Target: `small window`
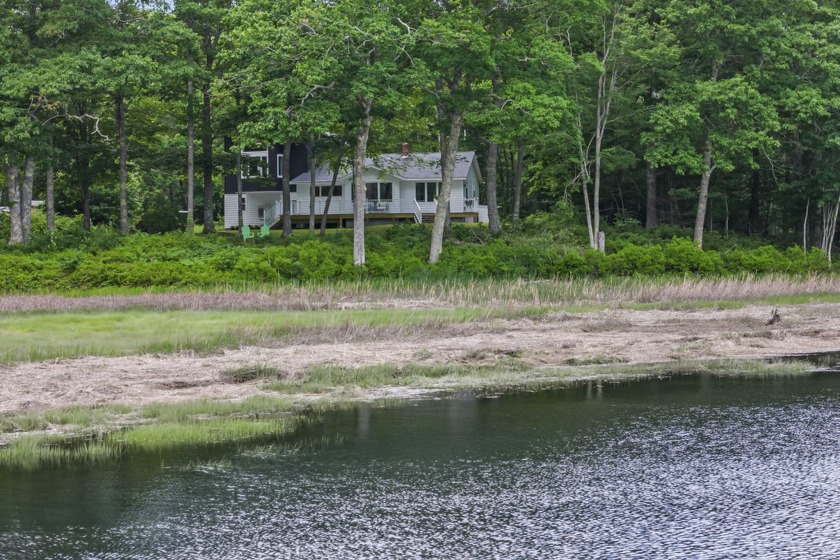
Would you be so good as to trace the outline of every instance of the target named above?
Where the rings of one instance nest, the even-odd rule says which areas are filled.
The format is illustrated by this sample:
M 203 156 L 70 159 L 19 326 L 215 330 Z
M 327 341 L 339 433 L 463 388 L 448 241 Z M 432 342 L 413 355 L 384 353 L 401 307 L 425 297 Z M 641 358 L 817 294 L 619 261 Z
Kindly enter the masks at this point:
M 393 190 L 392 183 L 388 182 L 389 183 L 366 183 L 366 199 L 370 201 L 387 202 L 393 202 Z
M 269 176 L 268 167 L 268 151 L 260 151 L 258 152 L 242 152 L 242 179 L 267 177 Z
M 283 175 L 282 176 L 283 170 L 283 154 L 278 154 L 277 157 L 277 161 L 276 174 L 277 178 L 282 179 Z
M 242 196 L 240 202 L 240 209 L 243 211 L 245 211 L 246 207 L 246 197 L 244 196 Z
M 315 186 L 316 197 L 325 198 L 329 196 L 330 191 L 330 187 L 328 184 L 323 186 Z M 337 184 L 333 190 L 333 196 L 338 197 L 342 196 L 342 186 Z
M 379 201 L 386 202 L 393 202 L 393 192 L 392 183 L 388 182 L 389 183 L 379 183 Z
M 429 182 L 425 183 L 416 183 L 415 193 L 415 197 L 418 202 L 430 202 L 434 201 L 439 193 L 440 186 L 440 182 Z
M 377 198 L 378 183 L 366 183 L 366 200 L 376 200 Z
M 265 212 L 265 208 L 263 207 L 259 207 L 257 212 L 257 216 L 259 220 L 264 220 Z

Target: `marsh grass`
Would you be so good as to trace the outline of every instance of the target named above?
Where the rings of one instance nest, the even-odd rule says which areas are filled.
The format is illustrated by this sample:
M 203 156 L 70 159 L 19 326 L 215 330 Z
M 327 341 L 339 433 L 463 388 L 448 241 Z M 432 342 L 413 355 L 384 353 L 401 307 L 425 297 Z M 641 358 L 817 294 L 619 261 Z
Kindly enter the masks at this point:
M 13 314 L 0 317 L 0 329 L 4 334 L 0 347 L 0 363 L 35 361 L 91 355 L 102 356 L 118 356 L 141 353 L 163 353 L 189 350 L 204 351 L 247 344 L 262 344 L 276 341 L 349 339 L 386 332 L 396 335 L 413 332 L 420 328 L 434 329 L 446 325 L 506 317 L 533 317 L 548 313 L 548 309 L 528 308 L 368 309 L 337 311 L 285 312 L 249 311 L 144 311 L 43 314 Z
M 202 400 L 175 404 L 151 404 L 137 411 L 117 406 L 108 410 L 79 408 L 71 414 L 60 415 L 63 411 L 45 413 L 38 418 L 53 418 L 56 422 L 48 426 L 70 428 L 67 433 L 25 434 L 0 446 L 0 468 L 31 469 L 47 466 L 62 466 L 92 464 L 113 460 L 127 455 L 145 453 L 159 453 L 174 449 L 245 445 L 270 442 L 290 434 L 308 420 L 312 408 L 303 410 L 286 399 L 266 395 L 253 397 L 239 402 Z M 27 424 L 19 416 L 6 418 L 8 425 L 21 428 Z M 98 421 L 95 426 L 82 424 L 85 419 Z M 34 421 L 29 424 L 36 430 L 41 424 Z
M 134 311 L 313 311 L 376 308 L 407 308 L 419 305 L 442 307 L 538 307 L 611 306 L 618 302 L 624 305 L 679 305 L 728 302 L 732 305 L 771 299 L 777 304 L 793 304 L 813 301 L 840 302 L 840 277 L 829 275 L 796 276 L 786 275 L 744 275 L 714 278 L 701 278 L 690 275 L 682 277 L 528 280 L 484 280 L 456 279 L 432 282 L 412 281 L 401 279 L 373 279 L 304 284 L 277 283 L 248 286 L 219 286 L 203 290 L 174 291 L 167 288 L 153 288 L 146 290 L 110 288 L 99 290 L 58 294 L 0 296 L 0 313 L 59 313 Z
M 31 415 L 4 418 L 4 429 L 33 429 L 64 424 L 77 429 L 65 434 L 25 434 L 0 446 L 0 468 L 31 469 L 47 466 L 87 465 L 110 461 L 132 454 L 159 453 L 177 449 L 235 448 L 239 450 L 282 445 L 286 452 L 295 452 L 296 445 L 307 446 L 306 442 L 296 442 L 291 436 L 320 413 L 338 407 L 358 406 L 359 394 L 353 390 L 409 386 L 430 391 L 467 389 L 485 394 L 521 390 L 536 390 L 587 382 L 616 383 L 647 378 L 699 374 L 750 379 L 773 379 L 810 375 L 814 370 L 813 364 L 800 360 L 770 362 L 757 360 L 684 361 L 633 365 L 615 363 L 544 368 L 528 368 L 518 357 L 501 355 L 495 363 L 481 366 L 458 364 L 433 365 L 391 364 L 353 368 L 319 365 L 300 380 L 285 379 L 264 384 L 263 389 L 289 394 L 287 398 L 263 394 L 238 402 L 203 400 L 173 404 L 151 404 L 137 410 L 117 406 L 86 409 L 82 407 Z M 303 406 L 290 395 L 297 393 L 319 393 L 330 393 Z
M 0 433 L 39 431 L 45 430 L 57 426 L 74 426 L 80 428 L 87 428 L 97 425 L 112 423 L 119 418 L 129 414 L 133 410 L 129 407 L 121 405 L 107 405 L 94 407 L 75 406 L 67 408 L 15 415 L 0 416 Z
M 288 415 L 295 410 L 295 404 L 290 400 L 267 395 L 257 395 L 241 401 L 220 401 L 205 399 L 175 403 L 153 403 L 145 406 L 137 412 L 142 418 L 151 419 L 161 422 L 176 422 L 195 419 L 238 416 L 242 417 L 259 418 L 281 415 Z
M 260 379 L 275 379 L 283 377 L 284 373 L 278 368 L 268 365 L 262 364 L 260 365 L 248 365 L 230 369 L 222 372 L 222 376 L 227 379 L 232 383 L 244 383 L 254 381 Z
M 469 389 L 514 390 L 536 386 L 540 388 L 592 380 L 611 382 L 697 374 L 710 374 L 721 377 L 776 378 L 810 375 L 815 366 L 803 360 L 785 360 L 771 363 L 763 360 L 676 361 L 652 364 L 627 364 L 606 355 L 587 360 L 569 361 L 567 366 L 530 368 L 517 358 L 500 359 L 496 363 L 481 366 L 453 364 L 444 365 L 388 364 L 355 368 L 332 366 L 317 366 L 299 380 L 286 379 L 264 384 L 263 389 L 291 395 L 298 393 L 316 393 L 346 394 L 353 398 L 352 388 L 371 389 L 386 387 L 408 387 L 433 390 Z

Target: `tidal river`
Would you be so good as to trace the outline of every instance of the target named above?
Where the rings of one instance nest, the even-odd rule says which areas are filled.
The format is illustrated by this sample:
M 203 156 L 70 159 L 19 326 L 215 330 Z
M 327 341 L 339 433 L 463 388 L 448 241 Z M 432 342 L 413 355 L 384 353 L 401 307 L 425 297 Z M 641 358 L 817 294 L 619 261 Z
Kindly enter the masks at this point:
M 391 406 L 366 406 L 319 417 L 291 442 L 223 453 L 136 457 L 98 468 L 0 473 L 0 559 L 115 558 L 126 559 L 273 558 L 603 558 L 607 559 L 840 558 L 840 373 L 826 372 L 809 376 L 766 379 L 723 378 L 703 375 L 611 385 L 586 384 L 560 389 L 491 396 L 464 395 Z

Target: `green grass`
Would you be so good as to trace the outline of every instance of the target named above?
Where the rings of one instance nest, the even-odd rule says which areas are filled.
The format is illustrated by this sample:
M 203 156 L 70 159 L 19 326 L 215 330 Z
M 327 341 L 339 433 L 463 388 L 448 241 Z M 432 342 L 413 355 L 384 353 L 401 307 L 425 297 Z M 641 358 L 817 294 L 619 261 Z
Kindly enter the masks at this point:
M 42 313 L 11 314 L 0 318 L 0 329 L 4 334 L 0 342 L 0 363 L 34 361 L 90 355 L 103 356 L 117 356 L 149 352 L 171 352 L 185 350 L 208 350 L 220 347 L 254 344 L 306 334 L 336 333 L 340 336 L 351 337 L 371 329 L 431 327 L 501 317 L 537 316 L 548 311 L 544 309 L 517 309 L 456 308 L 452 309 L 418 309 L 414 310 L 372 309 L 336 311 L 282 312 L 254 311 L 175 311 L 161 312 L 138 310 L 117 312 L 73 313 L 48 314 Z
M 111 422 L 115 419 L 130 413 L 132 408 L 121 405 L 106 405 L 108 406 L 90 407 L 78 406 L 54 410 L 10 416 L 0 416 L 0 433 L 20 432 L 44 430 L 52 426 L 74 426 L 80 428 L 86 428 Z
M 412 387 L 420 389 L 456 389 L 489 387 L 498 388 L 513 388 L 531 384 L 543 386 L 581 380 L 619 381 L 646 378 L 704 373 L 729 377 L 763 378 L 808 375 L 815 369 L 808 362 L 794 360 L 772 363 L 759 360 L 724 360 L 667 362 L 656 364 L 623 364 L 606 356 L 573 362 L 566 366 L 557 367 L 529 368 L 517 358 L 504 356 L 492 364 L 479 366 L 453 365 L 386 364 L 360 367 L 317 366 L 301 379 L 269 382 L 263 385 L 263 389 L 290 395 L 296 394 L 327 393 L 352 395 L 347 389 L 371 389 L 387 387 Z
M 0 467 L 30 469 L 46 466 L 61 466 L 98 463 L 137 453 L 158 453 L 172 448 L 203 447 L 273 441 L 292 432 L 306 417 L 289 399 L 265 395 L 253 397 L 240 402 L 202 400 L 173 404 L 151 404 L 137 410 L 121 406 L 97 407 L 80 407 L 37 414 L 4 417 L 1 424 L 5 432 L 42 430 L 48 427 L 64 429 L 63 433 L 25 434 L 0 446 Z

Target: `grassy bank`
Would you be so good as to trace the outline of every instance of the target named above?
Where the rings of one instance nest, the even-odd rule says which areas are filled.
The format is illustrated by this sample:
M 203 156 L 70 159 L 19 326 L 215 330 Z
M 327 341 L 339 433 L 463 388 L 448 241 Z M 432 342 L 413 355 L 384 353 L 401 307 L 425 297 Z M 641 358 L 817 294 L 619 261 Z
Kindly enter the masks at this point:
M 105 293 L 70 296 L 0 296 L 0 364 L 94 355 L 103 356 L 174 352 L 184 350 L 203 351 L 246 345 L 365 339 L 384 336 L 393 337 L 432 332 L 444 325 L 539 316 L 552 311 L 579 312 L 618 307 L 637 309 L 670 309 L 704 307 L 734 308 L 758 302 L 776 306 L 813 302 L 840 303 L 840 278 L 825 276 L 798 278 L 770 276 L 708 279 L 688 277 L 673 280 L 632 278 L 616 280 L 497 281 L 421 283 L 405 281 L 365 281 L 323 286 L 266 286 L 257 291 L 218 290 L 164 293 L 150 292 L 129 294 Z
M 443 391 L 468 390 L 497 392 L 554 388 L 582 382 L 615 383 L 698 373 L 756 378 L 775 378 L 810 374 L 813 367 L 806 362 L 726 361 L 687 362 L 648 365 L 630 365 L 616 364 L 533 369 L 525 367 L 515 356 L 508 356 L 487 367 L 384 365 L 358 368 L 316 367 L 301 379 L 282 379 L 280 373 L 268 369 L 252 372 L 262 381 L 265 394 L 238 402 L 224 402 L 207 400 L 170 404 L 153 404 L 135 409 L 123 406 L 81 407 L 4 417 L 0 422 L 0 468 L 29 469 L 97 464 L 141 453 L 161 453 L 174 449 L 242 446 L 288 440 L 312 414 L 373 399 L 391 399 L 402 394 L 394 388 L 412 388 L 414 396 Z M 230 372 L 231 376 L 243 375 L 249 372 Z
M 792 276 L 784 275 L 743 275 L 736 277 L 705 278 L 692 275 L 676 277 L 640 277 L 597 279 L 497 280 L 493 279 L 477 280 L 454 279 L 430 282 L 401 279 L 371 279 L 328 283 L 281 284 L 267 283 L 239 286 L 218 286 L 201 289 L 155 288 L 107 288 L 63 291 L 24 295 L 0 295 L 0 313 L 64 313 L 98 311 L 300 311 L 349 310 L 371 308 L 487 307 L 561 307 L 633 304 L 679 305 L 696 302 L 759 301 L 776 298 L 780 304 L 810 301 L 840 301 L 840 277 L 829 275 Z
M 117 312 L 63 313 L 20 313 L 0 316 L 0 329 L 4 334 L 0 347 L 0 363 L 9 363 L 86 356 L 119 356 L 140 353 L 172 352 L 185 350 L 206 351 L 222 347 L 283 342 L 326 340 L 371 336 L 385 331 L 391 336 L 398 336 L 451 324 L 505 317 L 537 316 L 547 310 L 536 308 L 475 308 L 412 309 L 373 309 L 299 312 L 295 311 L 164 311 L 134 310 Z

